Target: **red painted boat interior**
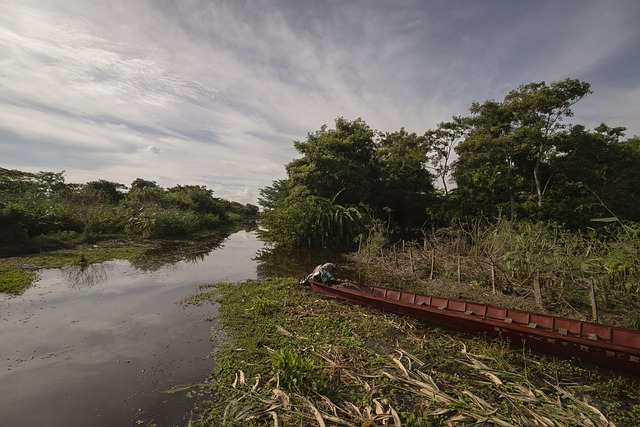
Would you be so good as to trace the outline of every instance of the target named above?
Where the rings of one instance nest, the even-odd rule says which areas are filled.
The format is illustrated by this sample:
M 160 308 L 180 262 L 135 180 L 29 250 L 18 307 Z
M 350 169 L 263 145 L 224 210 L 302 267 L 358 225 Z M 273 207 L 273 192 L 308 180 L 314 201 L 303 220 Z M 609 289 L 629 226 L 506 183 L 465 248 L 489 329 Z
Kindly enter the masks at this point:
M 578 337 L 595 341 L 607 343 L 617 346 L 640 350 L 640 331 L 632 330 L 571 319 L 487 305 L 461 300 L 418 294 L 412 292 L 346 283 L 338 288 L 357 292 L 370 294 L 374 296 L 410 305 L 416 305 L 426 308 L 443 310 L 464 315 L 529 327 L 541 331 L 545 331 L 569 337 Z

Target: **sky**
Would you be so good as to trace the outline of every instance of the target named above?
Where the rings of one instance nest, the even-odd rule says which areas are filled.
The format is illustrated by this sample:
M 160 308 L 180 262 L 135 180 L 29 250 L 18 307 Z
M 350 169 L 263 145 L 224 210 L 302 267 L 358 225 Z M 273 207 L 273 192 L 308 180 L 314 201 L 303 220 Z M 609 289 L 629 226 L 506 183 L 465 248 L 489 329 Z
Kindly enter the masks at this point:
M 81 183 L 103 179 L 128 186 L 137 178 L 154 181 L 160 186 L 203 185 L 213 190 L 215 196 L 256 205 L 260 189 L 286 177 L 285 165 L 299 156 L 291 144 L 326 125 L 333 129 L 335 118 L 362 119 L 372 128 L 386 133 L 404 129 L 421 134 L 456 115 L 467 115 L 472 101 L 502 100 L 508 92 L 530 82 L 555 82 L 570 77 L 591 83 L 592 94 L 575 105 L 570 123 L 580 123 L 591 129 L 601 123 L 626 127 L 628 138 L 640 133 L 640 2 L 636 0 L 281 0 L 108 0 L 0 0 L 0 167 L 29 172 L 62 172 L 67 183 Z

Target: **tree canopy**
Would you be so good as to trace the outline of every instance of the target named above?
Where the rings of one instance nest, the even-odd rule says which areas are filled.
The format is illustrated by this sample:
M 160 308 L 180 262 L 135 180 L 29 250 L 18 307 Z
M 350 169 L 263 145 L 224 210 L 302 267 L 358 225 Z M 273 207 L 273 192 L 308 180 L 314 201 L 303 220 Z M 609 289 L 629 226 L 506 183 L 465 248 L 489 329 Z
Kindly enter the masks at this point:
M 164 238 L 184 236 L 201 231 L 212 230 L 243 218 L 256 218 L 258 211 L 258 206 L 245 205 L 214 197 L 213 191 L 203 186 L 187 185 L 165 189 L 153 182 L 139 178 L 134 180 L 128 192 L 125 185 L 105 180 L 92 181 L 85 184 L 66 184 L 63 173 L 44 172 L 32 173 L 0 168 L 0 253 L 10 253 L 10 248 L 40 236 L 59 236 L 89 241 L 106 236 L 122 234 L 147 238 Z
M 569 78 L 548 84 L 543 81 L 521 85 L 507 94 L 502 101 L 489 100 L 471 103 L 468 116 L 456 116 L 419 135 L 405 130 L 382 132 L 371 129 L 362 119 L 348 120 L 338 116 L 333 129 L 323 125 L 317 132 L 309 133 L 306 140 L 292 142 L 301 157 L 286 165 L 287 177 L 261 189 L 259 203 L 263 210 L 263 236 L 270 240 L 295 244 L 324 245 L 352 241 L 376 221 L 383 221 L 391 232 L 406 234 L 432 227 L 445 226 L 453 220 L 474 217 L 523 219 L 537 221 L 550 221 L 577 230 L 593 226 L 592 219 L 614 216 L 620 220 L 640 221 L 640 201 L 636 183 L 640 177 L 640 139 L 636 137 L 624 140 L 625 127 L 610 127 L 604 122 L 591 131 L 581 125 L 566 122 L 573 114 L 572 107 L 592 92 L 589 83 Z

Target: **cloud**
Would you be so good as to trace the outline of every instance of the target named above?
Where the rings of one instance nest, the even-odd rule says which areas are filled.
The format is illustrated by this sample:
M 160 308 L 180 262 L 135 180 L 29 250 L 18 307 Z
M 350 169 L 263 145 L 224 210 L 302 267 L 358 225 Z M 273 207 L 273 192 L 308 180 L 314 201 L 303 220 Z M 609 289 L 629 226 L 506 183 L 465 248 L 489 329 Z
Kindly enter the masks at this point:
M 464 115 L 473 100 L 502 99 L 508 91 L 531 81 L 553 81 L 569 77 L 591 81 L 595 93 L 574 108 L 576 121 L 593 127 L 602 121 L 618 126 L 628 126 L 630 135 L 640 133 L 638 57 L 640 6 L 634 1 L 545 1 L 524 3 L 495 0 L 480 3 L 461 1 L 438 2 L 408 1 L 393 3 L 378 1 L 328 2 L 294 1 L 262 2 L 193 0 L 185 2 L 143 0 L 139 1 L 87 2 L 76 0 L 28 0 L 4 3 L 0 23 L 0 50 L 4 53 L 0 70 L 0 143 L 2 166 L 24 170 L 65 170 L 68 182 L 106 179 L 127 184 L 139 177 L 167 186 L 179 184 L 209 185 L 218 196 L 255 204 L 258 189 L 285 176 L 284 165 L 297 156 L 291 144 L 340 116 L 363 119 L 373 128 L 389 132 L 404 127 L 419 134 L 456 115 Z

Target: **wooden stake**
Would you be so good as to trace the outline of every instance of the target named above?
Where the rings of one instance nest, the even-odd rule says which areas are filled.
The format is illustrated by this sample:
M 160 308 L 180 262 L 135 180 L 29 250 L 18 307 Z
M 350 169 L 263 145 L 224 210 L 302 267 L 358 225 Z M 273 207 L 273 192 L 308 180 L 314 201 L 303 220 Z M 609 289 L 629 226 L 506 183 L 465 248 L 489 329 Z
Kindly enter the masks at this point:
M 533 274 L 533 285 L 534 295 L 537 307 L 541 309 L 543 308 L 543 305 L 541 291 L 539 275 L 539 273 L 536 269 Z
M 394 245 L 394 252 L 395 266 L 397 270 L 399 268 L 397 252 L 397 247 L 398 246 Z
M 432 251 L 431 264 L 430 276 L 430 280 L 433 280 L 434 275 L 435 259 L 435 247 Z
M 595 295 L 595 289 L 594 282 L 593 278 L 591 278 L 589 284 L 590 297 L 592 309 L 592 320 L 594 323 L 598 323 L 598 318 L 597 303 Z
M 492 290 L 492 294 L 496 295 L 496 288 L 495 283 L 496 285 L 495 276 L 495 267 L 492 263 L 491 268 L 491 278 Z
M 461 282 L 461 257 L 462 256 L 458 255 L 457 260 L 457 275 L 458 283 L 460 286 Z
M 413 273 L 415 273 L 415 268 L 413 259 L 411 246 L 409 246 L 409 252 L 410 262 L 411 268 Z

